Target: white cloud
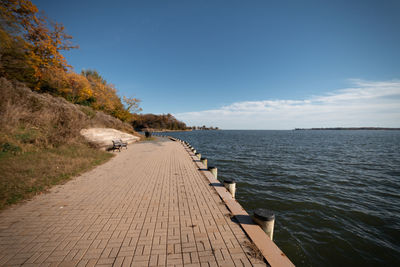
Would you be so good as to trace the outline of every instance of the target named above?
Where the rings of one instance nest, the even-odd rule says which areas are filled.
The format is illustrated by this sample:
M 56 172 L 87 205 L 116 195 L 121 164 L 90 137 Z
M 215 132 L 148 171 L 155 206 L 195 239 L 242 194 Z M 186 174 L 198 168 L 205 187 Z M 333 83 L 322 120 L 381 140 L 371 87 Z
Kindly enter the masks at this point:
M 270 100 L 237 102 L 217 109 L 194 112 L 189 112 L 174 114 L 177 118 L 184 121 L 189 125 L 207 125 L 218 126 L 223 129 L 286 129 L 320 127 L 359 127 L 363 126 L 394 127 L 400 127 L 400 81 L 389 81 L 377 82 L 354 79 L 350 80 L 353 87 L 335 91 L 329 94 L 318 96 L 313 96 L 308 99 L 300 100 Z

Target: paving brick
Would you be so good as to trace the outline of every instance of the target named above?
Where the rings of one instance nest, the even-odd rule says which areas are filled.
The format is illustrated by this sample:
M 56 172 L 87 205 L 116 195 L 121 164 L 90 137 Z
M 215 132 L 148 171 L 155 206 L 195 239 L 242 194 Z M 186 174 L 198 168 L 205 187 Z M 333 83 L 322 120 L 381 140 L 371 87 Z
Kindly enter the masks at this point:
M 99 260 L 98 258 L 97 264 L 100 265 L 112 265 L 114 263 L 115 259 L 116 258 L 100 258 Z
M 62 185 L 56 186 L 47 194 L 37 196 L 33 200 L 0 213 L 0 265 L 19 265 L 23 263 L 27 265 L 92 266 L 167 266 L 232 266 L 233 263 L 242 266 L 259 265 L 264 263 L 245 254 L 248 250 L 244 244 L 249 241 L 240 226 L 229 218 L 229 211 L 219 197 L 214 187 L 209 186 L 209 181 L 195 164 L 189 150 L 177 142 L 161 140 L 155 143 L 149 142 L 134 144 L 131 149 L 124 150 L 108 162 Z

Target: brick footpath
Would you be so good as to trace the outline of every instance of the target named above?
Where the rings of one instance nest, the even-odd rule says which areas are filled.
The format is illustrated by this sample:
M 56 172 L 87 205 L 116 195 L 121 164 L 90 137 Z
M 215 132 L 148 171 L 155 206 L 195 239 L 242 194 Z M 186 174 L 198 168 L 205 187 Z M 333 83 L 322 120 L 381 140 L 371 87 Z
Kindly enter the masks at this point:
M 40 195 L 25 203 L 15 206 L 0 213 L 0 266 L 191 266 L 265 266 L 264 262 L 254 258 L 249 246 L 250 242 L 239 225 L 231 220 L 229 211 L 218 195 L 198 169 L 181 144 L 164 139 L 153 142 L 145 142 L 132 145 L 105 164 L 72 180 L 64 185 L 56 186 L 47 194 Z

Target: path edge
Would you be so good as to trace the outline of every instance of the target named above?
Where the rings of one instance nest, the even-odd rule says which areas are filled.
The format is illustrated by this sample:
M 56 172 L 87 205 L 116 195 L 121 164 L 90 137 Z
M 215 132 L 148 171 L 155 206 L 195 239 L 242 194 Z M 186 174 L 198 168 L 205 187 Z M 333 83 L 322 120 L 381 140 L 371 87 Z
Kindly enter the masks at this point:
M 251 217 L 236 200 L 232 196 L 222 184 L 215 178 L 211 172 L 207 170 L 205 166 L 189 148 L 186 144 L 175 138 L 169 137 L 170 141 L 175 141 L 180 143 L 196 165 L 198 169 L 209 182 L 211 187 L 216 191 L 221 199 L 236 219 L 245 233 L 260 251 L 264 258 L 271 267 L 275 267 L 279 266 L 286 267 L 291 267 L 295 266 L 290 260 L 268 236 L 252 219 Z

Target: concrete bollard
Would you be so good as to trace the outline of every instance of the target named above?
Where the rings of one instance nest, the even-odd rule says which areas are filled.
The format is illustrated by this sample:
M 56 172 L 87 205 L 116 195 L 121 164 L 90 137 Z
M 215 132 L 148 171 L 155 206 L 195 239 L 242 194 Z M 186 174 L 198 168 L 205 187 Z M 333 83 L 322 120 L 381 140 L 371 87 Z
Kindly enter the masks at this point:
M 201 154 L 199 153 L 195 153 L 196 156 L 200 159 L 201 159 Z
M 217 177 L 218 169 L 216 167 L 210 166 L 208 169 L 213 175 L 216 179 Z
M 227 188 L 227 189 L 231 194 L 234 199 L 235 197 L 236 187 L 236 183 L 234 181 L 230 180 L 224 180 L 224 187 Z
M 207 165 L 208 161 L 207 163 L 207 158 L 201 158 L 201 160 L 202 164 L 206 167 L 204 168 L 207 169 Z
M 271 240 L 273 240 L 274 224 L 275 220 L 275 216 L 273 212 L 273 211 L 265 209 L 256 209 L 254 212 L 253 219 L 256 223 L 260 225 L 263 231 L 269 236 Z

